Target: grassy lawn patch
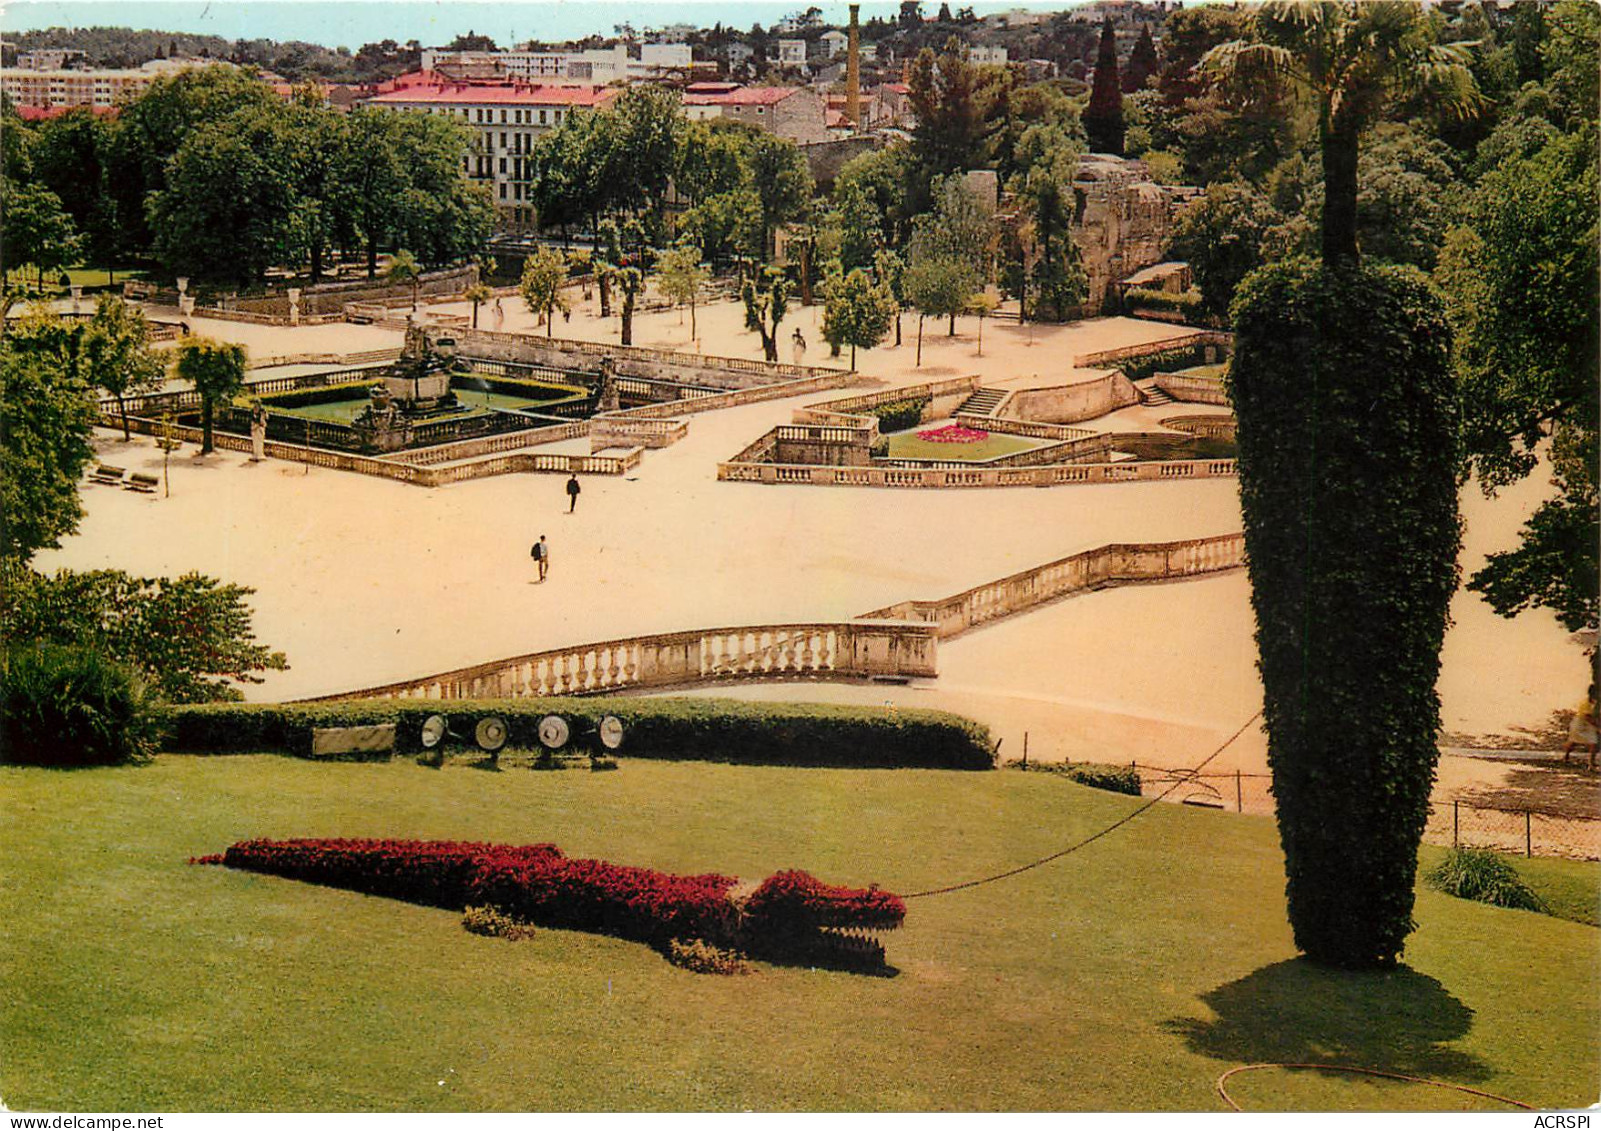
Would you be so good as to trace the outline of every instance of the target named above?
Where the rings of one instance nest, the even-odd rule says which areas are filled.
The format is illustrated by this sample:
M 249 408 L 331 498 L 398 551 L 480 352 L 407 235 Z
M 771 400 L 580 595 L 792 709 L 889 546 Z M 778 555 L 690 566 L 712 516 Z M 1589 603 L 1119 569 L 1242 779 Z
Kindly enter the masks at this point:
M 1161 806 L 1087 850 L 1005 882 L 910 903 L 905 929 L 887 937 L 892 979 L 761 965 L 748 977 L 696 976 L 637 943 L 550 929 L 517 943 L 465 932 L 457 914 L 185 861 L 248 837 L 381 836 L 557 843 L 569 854 L 682 872 L 717 871 L 755 879 L 795 866 L 828 881 L 912 891 L 1012 868 L 1106 825 L 1140 802 L 1042 774 L 828 770 L 633 761 L 608 774 L 308 762 L 268 756 L 162 757 L 144 768 L 64 771 L 0 768 L 0 919 L 0 1092 L 12 1109 L 417 1109 L 1220 1109 L 1213 1085 L 1226 1068 L 1261 1061 L 1336 1061 L 1460 1082 L 1544 1106 L 1578 1106 L 1594 1100 L 1601 991 L 1595 928 L 1421 892 L 1405 967 L 1383 975 L 1339 974 L 1296 960 L 1284 916 L 1282 861 L 1269 820 Z M 1449 1107 L 1434 1090 L 1279 1072 L 1252 1074 L 1232 1090 L 1248 1108 Z
M 989 433 L 986 439 L 964 443 L 946 443 L 925 441 L 918 438 L 917 431 L 927 431 L 940 425 L 920 425 L 917 429 L 888 435 L 890 457 L 908 459 L 933 459 L 979 461 L 1028 450 L 1041 446 L 1044 441 L 1002 433 Z
M 1226 375 L 1229 367 L 1227 361 L 1215 364 L 1194 366 L 1176 371 L 1176 375 L 1192 377 L 1220 379 Z

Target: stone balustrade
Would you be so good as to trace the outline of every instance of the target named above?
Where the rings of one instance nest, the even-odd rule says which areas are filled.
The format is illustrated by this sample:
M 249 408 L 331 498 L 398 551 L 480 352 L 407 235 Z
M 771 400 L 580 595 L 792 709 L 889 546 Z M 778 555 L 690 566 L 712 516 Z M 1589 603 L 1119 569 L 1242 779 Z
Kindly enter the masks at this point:
M 1237 432 L 1237 419 L 1232 415 L 1198 415 L 1168 418 L 1160 421 L 1163 427 L 1204 438 L 1235 440 Z
M 1214 345 L 1222 349 L 1231 348 L 1233 335 L 1225 331 L 1209 330 L 1195 330 L 1190 332 L 1161 340 L 1075 356 L 1072 363 L 1075 368 L 1097 369 L 1114 366 L 1123 361 L 1196 346 Z
M 649 449 L 659 449 L 678 442 L 687 436 L 688 422 L 682 419 L 620 419 L 609 414 L 592 417 L 588 423 L 592 452 L 618 446 L 637 446 Z
M 1080 440 L 1096 435 L 1094 430 L 1075 427 L 1068 425 L 1010 419 L 995 415 L 990 416 L 962 413 L 953 418 L 962 426 L 989 432 L 1060 441 Z
M 538 445 L 580 438 L 590 431 L 590 421 L 576 421 L 571 423 L 552 425 L 468 440 L 459 441 L 396 453 L 388 458 L 421 466 L 428 466 L 493 454 L 509 452 Z
M 948 639 L 979 625 L 1024 612 L 1067 595 L 1113 585 L 1196 577 L 1240 568 L 1246 563 L 1243 533 L 1234 534 L 1164 543 L 1106 545 L 1064 558 L 934 601 L 906 601 L 865 614 L 867 618 L 924 621 L 937 626 L 939 639 Z
M 989 467 L 949 468 L 841 467 L 754 462 L 747 454 L 758 449 L 755 444 L 733 460 L 718 464 L 718 480 L 733 482 L 910 488 L 943 488 L 1020 487 L 1166 481 L 1235 476 L 1237 471 L 1234 459 L 1175 461 L 1135 461 L 1025 467 Z
M 1155 385 L 1174 399 L 1179 401 L 1227 406 L 1230 402 L 1223 379 L 1168 373 L 1153 374 Z
M 316 701 L 357 698 L 432 699 L 513 698 L 588 695 L 715 682 L 722 680 L 900 677 L 936 676 L 937 631 L 931 623 L 853 622 L 726 627 L 640 636 L 542 651 L 424 677 L 305 700 Z
M 761 385 L 669 403 L 644 405 L 607 414 L 615 418 L 666 418 L 730 408 L 776 399 L 783 399 L 847 385 L 859 379 L 855 373 L 848 371 L 824 371 L 817 376 L 774 384 Z

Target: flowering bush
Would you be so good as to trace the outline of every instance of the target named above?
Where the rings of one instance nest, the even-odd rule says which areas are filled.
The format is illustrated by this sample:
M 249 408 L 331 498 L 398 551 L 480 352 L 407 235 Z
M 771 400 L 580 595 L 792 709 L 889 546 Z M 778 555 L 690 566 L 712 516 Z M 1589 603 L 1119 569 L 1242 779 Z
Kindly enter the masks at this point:
M 236 843 L 220 856 L 198 858 L 195 863 L 211 863 L 449 909 L 486 906 L 528 923 L 593 931 L 649 942 L 729 933 L 734 909 L 726 897 L 735 879 L 716 875 L 682 876 L 598 861 L 566 859 L 554 845 L 509 846 L 466 842 L 333 839 L 259 840 Z
M 920 440 L 937 443 L 971 443 L 985 440 L 990 435 L 987 431 L 969 428 L 961 425 L 953 424 L 940 428 L 921 431 L 916 434 Z
M 791 870 L 777 873 L 764 881 L 745 903 L 744 911 L 751 923 L 798 931 L 813 930 L 823 927 L 847 927 L 863 929 L 893 929 L 904 921 L 905 906 L 900 897 L 877 888 L 857 889 L 825 884 L 804 872 Z
M 873 888 L 864 890 L 830 886 L 799 870 L 775 874 L 739 903 L 729 897 L 737 880 L 717 874 L 677 875 L 596 860 L 566 858 L 554 845 L 508 846 L 468 842 L 330 839 L 240 841 L 219 855 L 194 858 L 191 863 L 216 864 L 466 912 L 463 925 L 477 933 L 516 937 L 537 926 L 589 931 L 646 942 L 670 954 L 674 940 L 705 940 L 711 948 L 680 955 L 690 968 L 726 966 L 718 947 L 731 945 L 768 955 L 800 953 L 882 965 L 883 949 L 865 933 L 900 926 L 906 908 L 898 896 Z

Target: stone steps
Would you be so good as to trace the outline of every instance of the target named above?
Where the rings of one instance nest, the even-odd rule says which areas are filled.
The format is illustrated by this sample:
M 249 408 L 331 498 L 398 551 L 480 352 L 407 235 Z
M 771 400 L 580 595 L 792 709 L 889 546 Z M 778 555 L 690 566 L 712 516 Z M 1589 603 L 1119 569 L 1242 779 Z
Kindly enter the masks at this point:
M 1004 390 L 980 388 L 972 393 L 953 413 L 953 417 L 962 414 L 985 416 L 990 415 L 1006 394 Z

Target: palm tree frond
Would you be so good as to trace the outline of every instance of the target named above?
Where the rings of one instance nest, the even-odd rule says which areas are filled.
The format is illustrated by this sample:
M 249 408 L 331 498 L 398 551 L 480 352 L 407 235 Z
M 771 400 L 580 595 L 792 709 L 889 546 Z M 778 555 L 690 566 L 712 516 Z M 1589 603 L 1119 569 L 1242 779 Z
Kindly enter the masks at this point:
M 1216 45 L 1204 55 L 1196 66 L 1197 74 L 1208 82 L 1227 87 L 1246 88 L 1288 80 L 1304 82 L 1304 76 L 1292 51 L 1280 46 L 1236 40 Z

